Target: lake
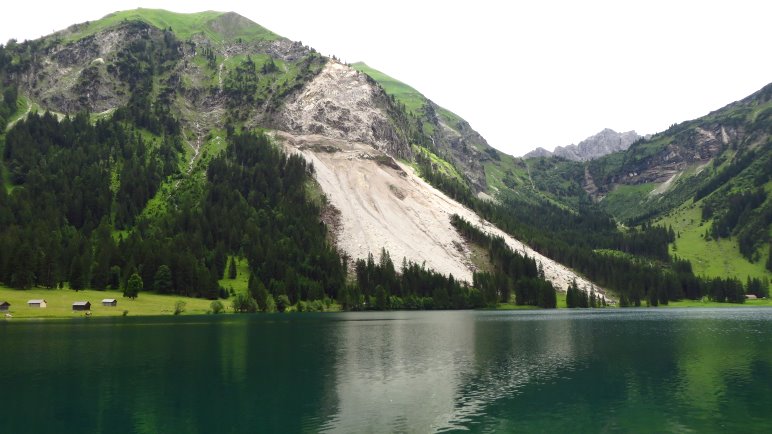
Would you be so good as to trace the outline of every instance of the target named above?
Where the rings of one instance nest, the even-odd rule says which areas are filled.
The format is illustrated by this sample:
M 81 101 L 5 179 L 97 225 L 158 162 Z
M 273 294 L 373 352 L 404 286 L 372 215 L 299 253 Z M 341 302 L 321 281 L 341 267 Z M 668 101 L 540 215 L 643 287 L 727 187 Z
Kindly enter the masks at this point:
M 769 432 L 772 422 L 772 309 L 754 308 L 692 309 L 641 309 L 607 310 L 402 312 L 196 316 L 29 321 L 6 321 L 0 324 L 0 431 L 7 433 L 255 433 L 329 432 L 362 433 L 475 431 L 479 432 Z

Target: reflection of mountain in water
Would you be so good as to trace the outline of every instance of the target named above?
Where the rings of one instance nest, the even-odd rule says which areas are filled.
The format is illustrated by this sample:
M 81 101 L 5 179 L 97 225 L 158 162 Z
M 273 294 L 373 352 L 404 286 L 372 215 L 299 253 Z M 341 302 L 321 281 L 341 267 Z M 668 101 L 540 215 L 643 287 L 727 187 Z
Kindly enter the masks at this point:
M 354 432 L 373 427 L 390 431 L 424 432 L 466 428 L 472 417 L 484 415 L 488 405 L 501 398 L 517 394 L 519 388 L 529 383 L 553 380 L 562 369 L 570 369 L 574 359 L 570 321 L 564 320 L 532 321 L 540 317 L 548 320 L 549 314 L 523 315 L 528 321 L 512 321 L 511 313 L 413 313 L 385 313 L 372 322 L 346 321 L 341 323 L 337 368 L 339 412 L 325 424 L 324 431 Z M 362 314 L 362 318 L 372 319 L 375 314 Z

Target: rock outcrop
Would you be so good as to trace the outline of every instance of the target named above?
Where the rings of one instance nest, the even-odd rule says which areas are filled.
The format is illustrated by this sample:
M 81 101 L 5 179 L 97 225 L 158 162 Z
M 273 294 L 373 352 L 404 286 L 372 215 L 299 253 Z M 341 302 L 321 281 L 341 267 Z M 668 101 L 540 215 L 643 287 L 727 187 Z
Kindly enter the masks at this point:
M 531 158 L 551 156 L 555 156 L 575 161 L 588 161 L 616 152 L 627 150 L 631 144 L 642 137 L 634 131 L 619 133 L 607 128 L 596 134 L 582 141 L 578 144 L 574 144 L 563 147 L 558 145 L 552 153 L 543 148 L 539 148 L 524 155 L 524 158 Z
M 395 157 L 408 158 L 412 153 L 405 135 L 388 116 L 388 109 L 391 101 L 381 88 L 376 85 L 366 75 L 336 61 L 329 61 L 320 73 L 299 92 L 294 95 L 285 103 L 279 118 L 277 128 L 298 135 L 316 135 L 353 142 L 364 143 Z

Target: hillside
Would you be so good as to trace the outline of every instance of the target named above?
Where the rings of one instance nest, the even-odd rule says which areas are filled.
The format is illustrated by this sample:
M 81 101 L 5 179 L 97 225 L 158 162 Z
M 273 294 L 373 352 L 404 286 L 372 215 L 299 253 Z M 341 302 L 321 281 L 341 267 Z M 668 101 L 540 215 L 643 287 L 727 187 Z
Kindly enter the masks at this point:
M 583 164 L 561 159 L 518 159 L 495 150 L 460 117 L 436 105 L 413 88 L 362 64 L 347 66 L 279 36 L 235 13 L 178 14 L 159 10 L 142 9 L 111 14 L 101 20 L 80 24 L 41 39 L 0 48 L 0 81 L 3 93 L 2 181 L 0 197 L 0 282 L 12 287 L 133 288 L 209 298 L 235 296 L 240 310 L 282 310 L 293 304 L 337 300 L 343 309 L 460 308 L 491 306 L 504 302 L 554 307 L 556 289 L 603 301 L 616 296 L 623 305 L 657 304 L 680 299 L 708 296 L 717 301 L 741 301 L 743 290 L 756 291 L 756 284 L 697 278 L 688 262 L 670 257 L 667 244 L 677 242 L 672 229 L 648 225 L 633 229 L 620 228 L 614 218 L 616 186 L 628 178 L 614 175 L 629 166 L 611 167 L 620 155 L 636 154 L 662 137 L 637 142 L 629 150 Z M 717 237 L 755 220 L 760 193 L 729 198 L 754 205 L 744 218 L 714 202 L 711 217 L 725 223 Z M 245 259 L 249 274 L 247 294 L 232 294 L 220 284 L 233 257 Z M 745 134 L 743 128 L 735 128 L 728 136 Z
M 427 102 L 418 115 L 390 96 L 368 76 L 317 54 L 313 49 L 285 39 L 234 13 L 178 14 L 159 10 L 141 9 L 112 14 L 100 20 L 77 25 L 38 40 L 1 48 L 0 69 L 3 87 L 17 91 L 3 101 L 25 102 L 30 114 L 10 128 L 3 141 L 3 179 L 9 194 L 0 195 L 3 251 L 19 255 L 0 254 L 0 281 L 14 287 L 127 288 L 136 275 L 146 290 L 210 298 L 230 295 L 219 284 L 231 256 L 246 258 L 250 275 L 248 293 L 257 309 L 283 309 L 287 303 L 336 298 L 344 308 L 372 308 L 378 291 L 385 290 L 391 306 L 421 308 L 476 307 L 510 301 L 511 290 L 499 286 L 486 293 L 471 284 L 495 269 L 509 286 L 535 285 L 533 291 L 555 291 L 552 285 L 543 286 L 545 276 L 562 290 L 573 280 L 589 290 L 590 282 L 502 233 L 412 173 L 432 161 L 455 175 L 459 185 L 486 185 L 477 159 L 465 157 L 466 166 L 452 165 L 437 154 L 472 155 L 488 145 L 458 117 Z M 449 224 L 453 212 L 464 216 L 488 234 L 506 237 L 508 259 L 522 262 L 527 269 L 505 269 L 475 247 L 479 259 L 472 260 L 473 245 Z M 518 304 L 535 304 L 544 298 L 517 290 Z M 30 208 L 43 210 L 31 220 L 24 212 Z M 416 217 L 434 214 L 436 221 Z M 398 270 L 388 258 L 403 263 Z M 8 119 L 20 110 L 8 110 Z
M 627 225 L 655 224 L 674 229 L 679 237 L 670 244 L 671 253 L 691 261 L 696 273 L 707 276 L 771 277 L 768 266 L 770 234 L 770 190 L 772 117 L 772 84 L 754 94 L 700 118 L 671 126 L 668 130 L 647 138 L 639 138 L 627 151 L 611 154 L 586 163 L 567 161 L 549 161 L 539 157 L 529 160 L 537 187 L 564 203 L 571 204 L 589 197 L 602 209 Z

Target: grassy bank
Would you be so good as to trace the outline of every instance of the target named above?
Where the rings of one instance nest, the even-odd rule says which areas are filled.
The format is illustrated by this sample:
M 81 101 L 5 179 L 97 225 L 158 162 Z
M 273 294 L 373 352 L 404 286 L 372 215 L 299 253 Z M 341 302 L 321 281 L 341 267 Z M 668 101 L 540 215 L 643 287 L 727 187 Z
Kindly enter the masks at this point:
M 18 290 L 0 286 L 0 302 L 5 301 L 11 303 L 10 312 L 14 318 L 71 318 L 85 316 L 84 312 L 72 311 L 72 303 L 76 301 L 90 301 L 92 317 L 121 316 L 126 309 L 129 316 L 146 316 L 173 315 L 176 302 L 181 301 L 185 302 L 185 311 L 181 314 L 204 314 L 211 309 L 209 300 L 169 295 L 163 295 L 141 292 L 137 298 L 133 300 L 123 297 L 120 291 L 111 291 L 83 290 L 78 292 L 68 289 L 43 289 L 37 288 L 26 290 Z M 43 299 L 47 301 L 47 308 L 35 308 L 29 307 L 26 302 L 31 299 Z M 115 298 L 119 302 L 116 307 L 101 306 L 101 300 L 106 298 Z M 230 302 L 226 300 L 220 300 L 226 307 L 230 307 Z
M 707 307 L 711 308 L 734 307 L 772 307 L 772 299 L 766 298 L 767 299 L 747 300 L 744 304 L 728 303 L 722 303 L 705 300 L 706 301 L 698 300 L 691 300 L 671 301 L 668 305 L 664 306 L 660 305 L 660 307 L 673 308 Z

